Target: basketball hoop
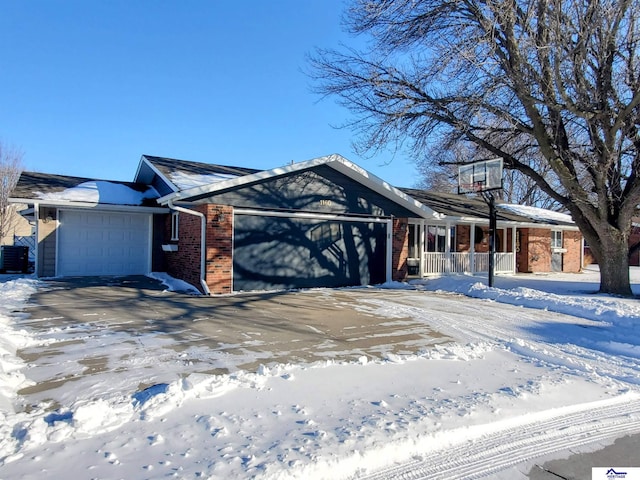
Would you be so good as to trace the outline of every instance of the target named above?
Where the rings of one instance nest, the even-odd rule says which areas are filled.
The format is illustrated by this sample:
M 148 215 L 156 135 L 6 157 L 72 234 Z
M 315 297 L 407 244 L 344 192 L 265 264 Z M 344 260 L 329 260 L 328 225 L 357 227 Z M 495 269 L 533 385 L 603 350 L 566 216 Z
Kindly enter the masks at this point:
M 493 287 L 493 281 L 495 265 L 495 254 L 497 222 L 497 218 L 495 204 L 495 199 L 491 191 L 495 190 L 502 189 L 502 179 L 503 163 L 502 159 L 492 159 L 494 160 L 478 161 L 460 165 L 458 171 L 458 194 L 471 193 L 477 193 L 490 192 L 483 196 L 489 207 L 490 250 L 488 283 L 489 287 Z
M 494 159 L 490 160 L 474 162 L 459 165 L 458 174 L 458 194 L 469 193 L 479 193 L 502 188 L 502 176 L 503 164 L 502 159 Z

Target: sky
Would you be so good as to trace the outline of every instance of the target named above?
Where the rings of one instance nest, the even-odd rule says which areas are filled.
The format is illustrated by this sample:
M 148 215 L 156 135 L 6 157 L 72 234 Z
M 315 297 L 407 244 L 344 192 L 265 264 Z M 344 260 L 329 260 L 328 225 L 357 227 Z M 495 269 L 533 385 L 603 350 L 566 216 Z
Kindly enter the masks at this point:
M 419 181 L 414 165 L 401 155 L 381 154 L 370 158 L 356 155 L 352 147 L 353 131 L 335 128 L 351 118 L 347 109 L 310 91 L 313 83 L 307 74 L 307 58 L 315 49 L 362 42 L 343 31 L 340 20 L 345 7 L 343 0 L 210 1 L 120 0 L 98 1 L 74 0 L 0 1 L 0 142 L 21 149 L 26 170 L 112 180 L 132 180 L 140 158 L 144 154 L 227 165 L 269 169 L 334 153 L 338 153 L 394 185 L 411 187 Z

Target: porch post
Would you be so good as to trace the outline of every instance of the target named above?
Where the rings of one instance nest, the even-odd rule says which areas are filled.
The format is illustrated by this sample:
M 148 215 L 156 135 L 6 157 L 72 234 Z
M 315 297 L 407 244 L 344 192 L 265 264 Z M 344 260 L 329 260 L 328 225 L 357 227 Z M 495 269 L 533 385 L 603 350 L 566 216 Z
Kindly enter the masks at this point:
M 514 275 L 516 272 L 516 243 L 517 227 L 513 225 L 512 230 L 512 249 L 511 247 L 512 253 L 512 271 Z
M 426 223 L 424 219 L 421 219 L 420 222 L 419 248 L 419 253 L 418 257 L 420 260 L 420 272 L 419 270 L 420 277 L 424 277 L 426 272 L 425 265 L 425 255 Z
M 445 241 L 446 269 L 447 273 L 451 273 L 451 224 L 449 220 L 447 220 L 445 227 L 446 240 Z
M 470 268 L 471 272 L 469 273 L 475 274 L 475 228 L 476 224 L 472 223 L 470 227 L 470 255 L 469 253 L 470 260 Z

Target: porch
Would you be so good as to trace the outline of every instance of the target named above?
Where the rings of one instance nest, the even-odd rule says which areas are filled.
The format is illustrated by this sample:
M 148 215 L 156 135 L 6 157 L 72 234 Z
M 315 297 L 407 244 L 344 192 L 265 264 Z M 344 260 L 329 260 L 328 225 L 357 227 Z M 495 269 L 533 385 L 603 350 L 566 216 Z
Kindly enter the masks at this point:
M 408 238 L 408 274 L 412 277 L 446 274 L 460 274 L 489 273 L 489 232 L 487 226 L 477 222 L 435 224 L 424 221 L 409 220 Z M 494 256 L 494 274 L 515 274 L 517 269 L 515 252 L 519 251 L 519 237 L 516 225 L 501 225 L 497 228 L 496 249 Z

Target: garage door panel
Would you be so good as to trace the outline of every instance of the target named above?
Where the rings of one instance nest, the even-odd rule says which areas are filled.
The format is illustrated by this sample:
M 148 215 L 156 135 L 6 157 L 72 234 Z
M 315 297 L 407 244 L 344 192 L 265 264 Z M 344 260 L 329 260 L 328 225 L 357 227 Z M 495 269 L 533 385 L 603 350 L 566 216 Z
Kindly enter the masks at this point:
M 149 272 L 150 232 L 150 216 L 145 214 L 130 214 L 110 212 L 91 212 L 68 210 L 62 210 L 60 214 L 60 224 L 58 234 L 58 275 L 66 276 L 75 275 L 116 275 L 145 274 Z
M 385 280 L 386 263 L 386 225 L 372 222 L 346 222 L 242 215 L 235 218 L 233 277 L 235 290 L 246 290 L 304 288 L 323 286 L 341 286 L 380 283 Z

